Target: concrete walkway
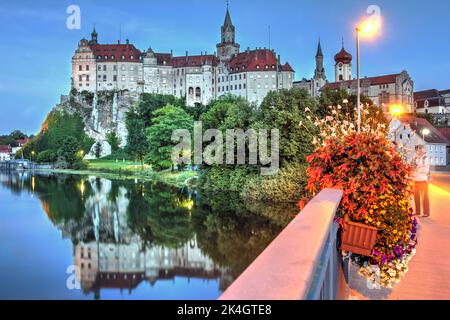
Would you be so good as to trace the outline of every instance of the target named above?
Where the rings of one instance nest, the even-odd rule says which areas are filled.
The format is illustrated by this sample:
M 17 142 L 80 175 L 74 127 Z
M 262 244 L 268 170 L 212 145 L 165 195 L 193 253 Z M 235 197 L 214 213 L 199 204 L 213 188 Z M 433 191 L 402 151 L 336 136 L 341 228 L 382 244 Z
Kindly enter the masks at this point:
M 358 300 L 374 299 L 407 300 L 450 299 L 450 174 L 434 173 L 432 179 L 429 189 L 431 212 L 431 218 L 418 218 L 419 223 L 417 252 L 409 264 L 409 269 L 402 281 L 391 289 L 372 290 L 367 288 L 365 279 L 358 275 L 356 267 L 351 267 L 350 276 L 350 294 L 349 299 Z

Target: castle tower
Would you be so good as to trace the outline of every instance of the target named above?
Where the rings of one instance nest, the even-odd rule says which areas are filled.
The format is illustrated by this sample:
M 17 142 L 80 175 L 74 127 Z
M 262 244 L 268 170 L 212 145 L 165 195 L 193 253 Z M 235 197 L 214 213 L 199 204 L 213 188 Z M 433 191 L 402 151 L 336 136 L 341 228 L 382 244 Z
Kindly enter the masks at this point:
M 323 55 L 321 46 L 320 39 L 319 39 L 316 56 L 315 57 L 316 63 L 316 67 L 314 72 L 314 76 L 312 80 L 312 95 L 315 96 L 319 96 L 320 94 L 320 90 L 326 83 L 326 78 L 325 71 L 323 63 L 324 56 Z
M 314 74 L 314 78 L 317 79 L 321 78 L 325 79 L 326 78 L 325 74 L 325 70 L 323 64 L 323 59 L 324 59 L 321 46 L 320 39 L 319 39 L 317 51 L 315 58 L 316 62 L 316 68 Z
M 339 82 L 343 81 L 352 80 L 352 55 L 345 50 L 344 47 L 344 43 L 342 40 L 342 48 L 340 52 L 336 54 L 334 58 L 335 60 L 335 82 Z
M 230 60 L 233 55 L 239 53 L 240 45 L 235 42 L 235 28 L 231 20 L 228 3 L 227 4 L 227 8 L 225 20 L 223 25 L 221 28 L 221 43 L 217 44 L 217 50 L 218 58 L 222 61 L 226 61 Z
M 94 45 L 98 44 L 98 35 L 95 29 L 95 25 L 91 34 L 91 38 L 90 45 Z

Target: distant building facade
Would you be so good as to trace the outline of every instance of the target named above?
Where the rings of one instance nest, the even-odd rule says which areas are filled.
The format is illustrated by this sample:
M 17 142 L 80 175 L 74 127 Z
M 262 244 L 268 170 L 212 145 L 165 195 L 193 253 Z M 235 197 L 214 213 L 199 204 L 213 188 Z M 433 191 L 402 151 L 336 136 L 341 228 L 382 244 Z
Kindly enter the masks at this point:
M 87 90 L 91 92 L 102 91 L 125 90 L 149 93 L 171 94 L 179 98 L 185 98 L 187 106 L 193 106 L 197 104 L 206 104 L 212 100 L 226 94 L 233 94 L 244 98 L 251 102 L 261 103 L 268 92 L 275 90 L 292 88 L 294 79 L 294 71 L 289 63 L 281 64 L 280 57 L 273 50 L 259 48 L 240 52 L 240 46 L 236 41 L 236 31 L 227 7 L 225 20 L 221 30 L 221 41 L 217 46 L 217 54 L 202 53 L 197 55 L 174 56 L 172 52 L 168 53 L 157 53 L 150 48 L 143 53 L 127 40 L 125 44 L 98 44 L 98 35 L 95 28 L 91 35 L 91 40 L 81 39 L 72 59 L 72 85 L 79 91 Z
M 433 114 L 450 114 L 450 90 L 441 91 L 434 89 L 430 89 L 432 90 L 427 90 L 418 92 L 414 92 L 414 103 L 416 113 Z
M 9 161 L 11 158 L 12 148 L 10 146 L 6 145 L 0 145 L 0 161 Z

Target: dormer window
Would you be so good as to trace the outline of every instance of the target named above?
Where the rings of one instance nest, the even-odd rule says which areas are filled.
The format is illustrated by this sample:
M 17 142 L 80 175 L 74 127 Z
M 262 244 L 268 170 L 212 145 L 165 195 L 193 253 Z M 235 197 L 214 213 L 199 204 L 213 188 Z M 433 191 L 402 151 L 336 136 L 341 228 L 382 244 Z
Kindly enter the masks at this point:
M 133 60 L 134 58 L 133 54 L 132 56 L 131 54 L 130 59 Z
M 123 54 L 121 57 L 121 60 L 125 60 L 125 56 Z
M 258 65 L 256 65 L 256 69 L 259 70 L 260 68 L 260 66 Z
M 115 56 L 113 54 L 111 57 L 111 60 L 114 60 L 115 58 Z
M 272 69 L 275 69 L 275 65 L 272 65 Z
M 245 70 L 245 66 L 242 66 L 242 70 Z
M 269 68 L 269 66 L 267 65 L 265 65 L 265 69 L 268 70 Z
M 98 60 L 101 60 L 101 56 L 99 54 L 97 57 Z
M 108 60 L 108 56 L 106 54 L 104 57 L 105 60 Z

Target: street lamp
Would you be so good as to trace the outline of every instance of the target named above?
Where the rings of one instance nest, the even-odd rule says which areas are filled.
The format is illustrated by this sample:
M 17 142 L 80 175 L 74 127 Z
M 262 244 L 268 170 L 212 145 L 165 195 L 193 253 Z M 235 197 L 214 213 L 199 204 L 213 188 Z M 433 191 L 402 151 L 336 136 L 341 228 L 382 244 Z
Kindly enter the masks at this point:
M 403 109 L 401 105 L 397 104 L 394 104 L 390 106 L 390 112 L 394 118 L 399 116 L 403 113 Z
M 33 162 L 33 158 L 35 154 L 35 153 L 34 149 L 31 153 L 31 162 Z
M 356 28 L 356 42 L 357 64 L 357 123 L 358 133 L 361 129 L 361 97 L 360 76 L 360 37 L 366 38 L 370 38 L 374 37 L 377 33 L 381 26 L 381 20 L 379 16 L 375 17 L 371 16 L 360 23 Z
M 430 134 L 430 130 L 428 128 L 424 128 L 422 131 L 422 137 L 425 144 L 425 140 L 424 138 L 425 136 Z

